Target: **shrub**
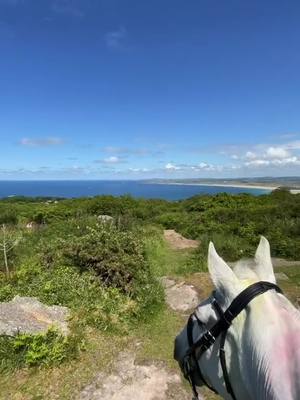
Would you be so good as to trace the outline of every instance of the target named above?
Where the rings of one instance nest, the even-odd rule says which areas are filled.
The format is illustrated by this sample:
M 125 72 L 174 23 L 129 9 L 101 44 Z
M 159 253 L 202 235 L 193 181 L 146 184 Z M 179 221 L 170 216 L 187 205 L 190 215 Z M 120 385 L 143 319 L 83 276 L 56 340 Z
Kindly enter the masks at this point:
M 81 335 L 75 334 L 71 334 L 68 336 L 63 336 L 60 332 L 53 328 L 51 328 L 45 333 L 43 333 L 34 335 L 22 333 L 19 334 L 14 337 L 8 336 L 0 336 L 0 371 L 4 372 L 25 366 L 34 366 L 41 365 L 48 366 L 57 365 L 67 360 L 77 356 L 84 343 Z
M 93 271 L 100 279 L 105 286 L 117 288 L 126 294 L 134 295 L 134 288 L 136 288 L 136 283 L 145 284 L 151 277 L 149 266 L 145 261 L 143 243 L 133 232 L 120 230 L 113 225 L 103 224 L 98 224 L 94 227 L 87 227 L 87 232 L 80 236 L 67 239 L 62 241 L 62 253 L 66 260 L 69 264 L 78 267 L 80 271 Z

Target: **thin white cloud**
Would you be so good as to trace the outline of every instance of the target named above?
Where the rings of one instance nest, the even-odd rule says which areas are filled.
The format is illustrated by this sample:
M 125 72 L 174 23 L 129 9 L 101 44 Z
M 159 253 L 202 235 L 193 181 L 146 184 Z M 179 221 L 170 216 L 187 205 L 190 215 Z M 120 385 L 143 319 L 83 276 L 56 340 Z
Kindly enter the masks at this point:
M 131 172 L 136 173 L 144 172 L 148 172 L 152 170 L 151 169 L 145 168 L 131 168 L 127 169 Z
M 256 154 L 255 153 L 251 151 L 247 151 L 245 155 L 245 158 L 251 160 L 251 159 L 255 159 L 256 158 Z
M 70 0 L 56 0 L 52 5 L 52 9 L 56 14 L 60 14 L 80 18 L 84 16 L 84 13 L 80 7 L 78 1 Z
M 150 150 L 145 148 L 134 148 L 120 147 L 108 146 L 103 149 L 106 153 L 110 153 L 122 155 L 140 155 L 142 156 L 152 154 L 154 153 Z
M 24 137 L 26 138 L 22 138 L 19 142 L 20 145 L 26 147 L 47 147 L 61 145 L 65 143 L 63 139 L 58 137 L 35 138 L 28 138 Z
M 126 163 L 127 161 L 125 159 L 115 155 L 114 155 L 107 157 L 103 159 L 95 160 L 94 159 L 94 163 L 105 164 L 117 164 Z
M 271 146 L 273 147 L 269 147 L 266 151 L 265 157 L 267 158 L 278 159 L 282 159 L 286 158 L 290 156 L 290 152 L 283 147 L 278 147 L 280 146 L 275 147 Z
M 181 167 L 176 165 L 172 163 L 168 163 L 165 165 L 165 169 L 168 171 L 172 171 L 179 170 L 181 169 Z
M 120 163 L 120 161 L 121 161 L 119 157 L 115 156 L 111 156 L 109 157 L 104 159 L 103 161 L 104 163 L 115 164 Z
M 181 164 L 167 163 L 164 168 L 165 170 L 170 172 L 175 171 L 183 171 L 190 172 L 188 171 L 196 172 L 207 171 L 211 172 L 216 171 L 222 171 L 224 167 L 220 165 L 218 165 L 210 164 L 205 162 L 201 162 L 198 164 Z
M 299 166 L 300 164 L 300 160 L 298 157 L 294 156 L 293 157 L 281 158 L 273 159 L 269 160 L 265 159 L 257 159 L 246 162 L 243 164 L 247 167 L 264 167 L 268 166 L 273 167 L 284 167 Z
M 113 49 L 119 48 L 123 46 L 124 40 L 127 35 L 127 31 L 124 27 L 120 27 L 118 30 L 107 32 L 104 37 L 105 42 L 107 47 Z
M 279 134 L 279 138 L 284 139 L 291 139 L 297 137 L 299 137 L 300 135 L 300 133 L 285 133 L 280 135 Z
M 300 150 L 300 140 L 298 140 L 290 142 L 285 145 L 286 148 L 292 150 Z
M 270 165 L 270 161 L 266 160 L 258 159 L 253 159 L 255 160 L 248 161 L 243 164 L 248 167 L 254 166 L 253 167 L 267 166 Z

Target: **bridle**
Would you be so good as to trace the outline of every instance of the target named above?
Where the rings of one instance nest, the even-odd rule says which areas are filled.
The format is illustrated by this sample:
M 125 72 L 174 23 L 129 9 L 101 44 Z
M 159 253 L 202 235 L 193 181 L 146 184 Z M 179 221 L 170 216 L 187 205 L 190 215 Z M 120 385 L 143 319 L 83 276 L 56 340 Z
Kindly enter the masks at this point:
M 207 350 L 213 345 L 217 338 L 221 335 L 220 339 L 219 356 L 226 388 L 227 391 L 231 396 L 233 400 L 237 400 L 230 382 L 229 376 L 226 364 L 226 359 L 224 346 L 227 332 L 233 321 L 247 306 L 254 298 L 270 290 L 274 290 L 279 293 L 282 293 L 281 289 L 275 284 L 264 281 L 260 281 L 249 286 L 238 295 L 224 312 L 214 296 L 212 303 L 219 317 L 218 321 L 213 325 L 211 329 L 207 329 L 194 343 L 193 336 L 194 323 L 198 323 L 201 328 L 205 324 L 196 316 L 195 310 L 189 317 L 187 325 L 187 333 L 189 348 L 181 362 L 181 368 L 186 379 L 190 382 L 194 395 L 194 399 L 199 399 L 195 381 L 195 372 L 204 384 L 212 391 L 217 392 L 205 379 L 202 372 L 198 361 L 203 354 Z

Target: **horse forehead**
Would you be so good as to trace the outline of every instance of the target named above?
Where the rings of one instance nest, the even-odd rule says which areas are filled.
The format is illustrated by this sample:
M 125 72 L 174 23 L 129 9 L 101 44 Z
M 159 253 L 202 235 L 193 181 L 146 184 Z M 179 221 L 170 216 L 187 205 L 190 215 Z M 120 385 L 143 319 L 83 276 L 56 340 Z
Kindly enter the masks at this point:
M 255 271 L 255 266 L 258 264 L 252 259 L 242 259 L 233 264 L 233 268 L 234 272 L 239 279 L 242 280 L 248 280 L 257 281 L 259 278 Z

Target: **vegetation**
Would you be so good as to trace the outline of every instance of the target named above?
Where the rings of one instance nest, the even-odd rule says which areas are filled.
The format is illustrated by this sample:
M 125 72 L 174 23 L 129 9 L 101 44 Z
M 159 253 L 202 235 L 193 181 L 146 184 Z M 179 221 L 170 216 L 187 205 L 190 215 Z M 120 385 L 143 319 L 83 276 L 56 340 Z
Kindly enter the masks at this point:
M 178 202 L 138 199 L 127 196 L 118 197 L 104 196 L 76 199 L 12 198 L 0 200 L 0 222 L 16 244 L 9 253 L 8 263 L 9 271 L 8 275 L 2 251 L 0 255 L 0 301 L 8 301 L 16 295 L 38 297 L 43 303 L 67 306 L 71 309 L 70 335 L 67 340 L 52 330 L 43 335 L 19 335 L 13 338 L 0 337 L 0 369 L 7 372 L 17 368 L 40 366 L 51 368 L 51 373 L 43 373 L 43 368 L 34 374 L 35 378 L 42 382 L 47 374 L 71 369 L 60 381 L 62 385 L 70 388 L 70 393 L 76 385 L 74 380 L 79 379 L 75 372 L 76 368 L 71 359 L 78 359 L 78 371 L 82 371 L 82 382 L 88 379 L 87 369 L 93 372 L 96 354 L 107 352 L 106 343 L 113 347 L 115 342 L 127 346 L 133 337 L 140 337 L 145 344 L 140 352 L 140 357 L 153 357 L 167 361 L 171 366 L 172 337 L 182 323 L 180 319 L 165 309 L 163 291 L 157 278 L 166 275 L 175 277 L 184 275 L 185 279 L 195 283 L 193 272 L 206 271 L 207 246 L 210 240 L 214 241 L 219 252 L 227 260 L 232 261 L 252 255 L 262 233 L 270 240 L 273 256 L 296 260 L 300 260 L 300 195 L 292 195 L 286 191 L 275 191 L 269 195 L 255 197 L 246 194 L 236 195 L 221 194 L 214 196 L 198 196 Z M 199 240 L 201 244 L 197 250 L 174 251 L 168 247 L 162 237 L 163 229 L 175 229 L 186 237 Z M 296 268 L 287 273 L 293 283 L 299 285 L 299 274 Z M 103 214 L 113 216 L 113 223 L 105 223 L 98 217 Z M 286 283 L 287 290 L 293 300 L 297 298 L 296 292 Z M 56 391 L 59 398 L 72 398 L 72 395 Z M 106 365 L 114 352 L 110 347 L 110 355 L 106 354 Z M 3 379 L 0 384 L 5 387 L 6 383 Z M 211 287 L 208 281 L 207 290 Z
M 71 358 L 78 356 L 80 349 L 83 348 L 83 340 L 82 335 L 78 335 L 73 334 L 66 337 L 51 327 L 46 333 L 34 335 L 26 334 L 19 334 L 14 337 L 6 336 L 0 336 L 0 352 L 1 368 L 2 372 L 8 371 L 26 366 L 34 366 L 38 365 L 51 366 L 56 365 Z

